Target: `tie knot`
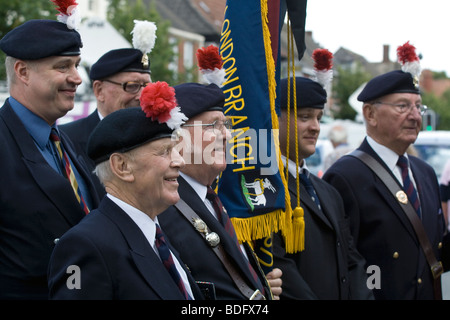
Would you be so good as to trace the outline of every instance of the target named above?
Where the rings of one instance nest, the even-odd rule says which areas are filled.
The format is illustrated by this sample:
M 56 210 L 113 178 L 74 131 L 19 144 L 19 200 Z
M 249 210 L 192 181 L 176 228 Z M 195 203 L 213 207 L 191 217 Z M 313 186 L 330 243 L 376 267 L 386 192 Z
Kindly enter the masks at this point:
M 164 238 L 162 230 L 158 224 L 154 224 L 156 225 L 156 239 L 164 241 Z
M 209 186 L 208 188 L 207 186 L 207 193 L 206 198 L 211 201 L 214 201 L 216 199 L 217 195 L 215 191 Z
M 408 168 L 408 160 L 405 156 L 401 155 L 398 160 L 397 165 L 403 169 Z
M 55 141 L 60 141 L 60 139 L 57 131 L 54 127 L 53 129 L 52 127 L 50 135 L 50 140 Z
M 312 184 L 307 174 L 308 173 L 303 172 L 299 174 L 300 180 L 305 186 L 308 186 L 312 185 Z

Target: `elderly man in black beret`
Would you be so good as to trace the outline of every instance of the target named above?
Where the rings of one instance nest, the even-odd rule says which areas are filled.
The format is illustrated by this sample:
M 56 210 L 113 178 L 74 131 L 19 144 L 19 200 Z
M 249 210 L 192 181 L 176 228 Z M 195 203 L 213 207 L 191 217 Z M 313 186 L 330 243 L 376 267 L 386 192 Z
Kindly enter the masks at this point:
M 440 250 L 444 229 L 444 220 L 441 209 L 436 175 L 433 169 L 421 159 L 407 154 L 408 147 L 414 143 L 422 127 L 422 116 L 426 109 L 423 105 L 418 84 L 419 75 L 412 68 L 405 68 L 413 62 L 418 63 L 418 58 L 403 64 L 402 70 L 395 70 L 376 77 L 369 81 L 358 97 L 362 104 L 367 136 L 355 153 L 343 157 L 327 170 L 323 178 L 335 187 L 344 199 L 345 211 L 349 218 L 352 234 L 359 252 L 364 256 L 371 270 L 370 281 L 376 299 L 440 299 L 440 273 L 442 269 L 439 262 Z
M 90 158 L 86 154 L 87 141 L 90 134 L 98 123 L 106 116 L 114 111 L 126 108 L 139 106 L 139 98 L 143 87 L 151 82 L 150 61 L 143 60 L 143 56 L 147 57 L 141 50 L 134 48 L 123 48 L 109 51 L 99 58 L 91 67 L 89 75 L 92 82 L 93 92 L 96 98 L 97 109 L 88 116 L 70 123 L 66 124 L 60 126 L 61 130 L 67 133 L 77 148 L 77 152 L 84 157 L 92 172 L 94 168 L 94 164 Z M 104 188 L 95 175 L 93 179 L 100 197 L 105 194 Z
M 48 261 L 56 240 L 71 227 L 77 224 L 90 210 L 98 205 L 99 200 L 89 173 L 86 163 L 78 158 L 69 138 L 57 128 L 56 121 L 73 108 L 76 89 L 82 80 L 77 70 L 80 62 L 80 50 L 82 43 L 79 33 L 64 23 L 51 20 L 30 20 L 12 30 L 1 39 L 0 47 L 7 55 L 5 62 L 10 96 L 0 110 L 0 132 L 1 138 L 0 173 L 1 177 L 0 192 L 0 299 L 48 299 L 47 274 Z
M 50 299 L 148 300 L 169 300 L 202 299 L 202 295 L 183 263 L 172 248 L 167 237 L 161 238 L 163 232 L 158 222 L 158 215 L 168 207 L 179 200 L 177 179 L 184 162 L 175 147 L 177 143 L 176 139 L 172 139 L 172 133 L 182 122 L 183 117 L 173 98 L 170 108 L 176 112 L 156 115 L 142 103 L 143 107 L 123 109 L 114 112 L 103 119 L 92 133 L 88 142 L 88 154 L 96 165 L 95 172 L 105 186 L 107 194 L 102 200 L 98 209 L 94 210 L 77 225 L 66 233 L 57 244 L 50 261 L 49 272 Z M 77 266 L 71 273 L 66 271 L 71 266 Z M 170 87 L 166 85 L 164 89 L 170 94 Z M 151 85 L 159 86 L 159 82 Z M 146 96 L 147 90 L 141 95 Z
M 232 225 L 217 195 L 211 187 L 215 179 L 226 167 L 226 141 L 230 136 L 231 123 L 225 116 L 223 112 L 225 96 L 221 88 L 214 84 L 205 85 L 196 83 L 185 83 L 175 87 L 177 100 L 182 111 L 189 119 L 182 127 L 183 131 L 181 146 L 181 152 L 186 163 L 180 174 L 179 183 L 180 202 L 166 210 L 160 217 L 161 224 L 194 277 L 199 283 L 207 299 L 272 299 L 272 293 L 266 278 L 248 245 L 239 245 Z M 274 294 L 279 295 L 281 282 L 278 270 L 269 277 Z
M 299 196 L 305 223 L 305 247 L 303 251 L 292 254 L 286 253 L 284 240 L 281 234 L 275 234 L 273 243 L 274 266 L 280 268 L 283 272 L 283 291 L 280 299 L 346 300 L 353 299 L 373 299 L 372 293 L 366 286 L 367 277 L 364 266 L 365 261 L 355 248 L 346 219 L 342 199 L 338 192 L 330 185 L 309 172 L 305 160 L 314 153 L 320 130 L 320 121 L 324 113 L 323 109 L 327 100 L 327 94 L 322 85 L 315 81 L 304 77 L 296 77 L 294 86 L 294 79 L 285 78 L 280 81 L 281 93 L 280 105 L 281 113 L 279 120 L 281 153 L 283 161 L 288 168 L 287 178 L 292 208 L 296 208 Z M 294 94 L 297 98 L 297 114 L 294 113 Z M 288 92 L 291 92 L 290 105 L 288 105 Z M 298 137 L 298 144 L 294 143 L 296 132 Z M 297 153 L 299 168 L 296 167 Z M 297 191 L 297 181 L 299 185 L 299 195 Z M 290 114 L 288 119 L 288 108 L 290 108 Z M 289 158 L 285 157 L 289 151 Z

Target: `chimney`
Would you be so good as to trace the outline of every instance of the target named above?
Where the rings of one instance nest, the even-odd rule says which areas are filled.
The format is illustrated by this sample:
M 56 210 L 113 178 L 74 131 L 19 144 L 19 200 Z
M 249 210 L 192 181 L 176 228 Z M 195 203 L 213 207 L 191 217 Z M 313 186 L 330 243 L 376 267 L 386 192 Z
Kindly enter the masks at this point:
M 390 46 L 385 44 L 384 46 L 383 44 L 383 58 L 382 62 L 385 63 L 389 63 L 390 61 L 389 56 L 389 52 Z

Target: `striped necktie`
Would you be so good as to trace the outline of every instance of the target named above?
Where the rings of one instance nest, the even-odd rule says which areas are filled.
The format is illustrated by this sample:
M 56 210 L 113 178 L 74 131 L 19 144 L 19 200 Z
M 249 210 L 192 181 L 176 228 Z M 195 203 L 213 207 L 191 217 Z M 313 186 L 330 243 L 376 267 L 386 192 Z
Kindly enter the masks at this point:
M 399 157 L 397 164 L 401 169 L 402 176 L 403 182 L 403 188 L 406 193 L 409 200 L 418 214 L 419 218 L 421 218 L 421 211 L 420 204 L 417 192 L 411 180 L 409 175 L 408 164 L 408 159 L 404 156 L 403 155 Z
M 182 279 L 178 271 L 177 270 L 173 259 L 161 228 L 157 223 L 156 225 L 156 232 L 155 243 L 161 259 L 165 267 L 168 271 L 174 281 L 177 285 L 179 289 L 184 296 L 186 300 L 192 300 L 192 299 L 187 292 Z
M 206 198 L 211 202 L 216 213 L 219 221 L 224 227 L 225 231 L 228 233 L 235 243 L 238 248 L 238 251 L 242 253 L 239 242 L 236 235 L 234 228 L 230 219 L 227 213 L 225 212 L 224 207 L 219 197 L 216 192 L 209 185 L 207 188 L 207 193 Z M 249 260 L 244 257 L 245 260 L 247 260 L 248 267 L 252 276 L 256 283 L 260 286 L 262 294 L 264 295 L 264 289 L 258 276 L 251 264 Z
M 238 244 L 239 244 L 237 238 L 234 228 L 226 212 L 224 212 L 224 208 L 222 204 L 220 199 L 216 193 L 211 187 L 207 187 L 207 193 L 206 198 L 212 203 L 214 210 L 216 213 L 219 221 L 224 227 L 226 231 L 234 241 Z
M 71 185 L 75 195 L 83 210 L 87 214 L 89 213 L 89 209 L 86 204 L 82 195 L 73 171 L 67 154 L 64 149 L 59 136 L 55 128 L 51 128 L 50 139 L 54 144 L 56 146 L 61 163 L 63 169 L 64 175 L 69 181 Z

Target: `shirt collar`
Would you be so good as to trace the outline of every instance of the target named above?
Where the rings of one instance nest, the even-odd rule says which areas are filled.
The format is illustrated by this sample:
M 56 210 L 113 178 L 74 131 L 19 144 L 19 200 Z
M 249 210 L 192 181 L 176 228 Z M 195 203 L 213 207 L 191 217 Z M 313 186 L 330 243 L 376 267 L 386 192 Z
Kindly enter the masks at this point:
M 399 155 L 390 149 L 378 143 L 372 138 L 368 136 L 367 135 L 367 140 L 370 146 L 379 156 L 385 163 L 391 171 L 395 171 L 399 157 Z M 408 158 L 406 153 L 403 155 Z
M 153 220 L 146 214 L 138 209 L 125 202 L 118 198 L 108 193 L 107 196 L 118 206 L 137 224 L 139 228 L 144 234 L 146 238 L 153 248 L 155 246 L 156 228 L 156 223 L 158 223 L 157 217 Z
M 49 140 L 51 130 L 51 126 L 41 118 L 35 114 L 12 97 L 10 97 L 9 100 L 10 105 L 25 127 L 27 131 L 32 137 L 41 150 L 44 150 Z M 53 126 L 56 128 L 56 125 Z
M 193 178 L 187 175 L 180 171 L 180 174 L 195 191 L 203 202 L 205 201 L 207 193 L 207 187 L 199 182 Z
M 296 167 L 296 163 L 290 159 L 287 159 L 288 161 L 288 169 L 290 174 L 295 177 L 297 176 Z M 298 172 L 301 173 L 305 173 L 309 179 L 310 172 L 308 168 L 307 167 L 306 162 L 307 161 L 303 160 L 303 164 L 298 168 Z M 282 160 L 285 167 L 286 167 L 286 158 L 284 155 L 281 155 Z

